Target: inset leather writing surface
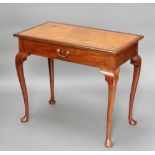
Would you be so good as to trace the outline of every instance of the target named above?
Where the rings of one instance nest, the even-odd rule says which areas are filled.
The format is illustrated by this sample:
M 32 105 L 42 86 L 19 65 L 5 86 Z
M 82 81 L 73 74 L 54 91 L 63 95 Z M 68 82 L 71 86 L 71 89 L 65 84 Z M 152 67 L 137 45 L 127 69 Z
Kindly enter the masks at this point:
M 107 51 L 116 54 L 122 48 L 129 46 L 131 44 L 138 42 L 144 36 L 125 33 L 111 31 L 84 27 L 72 25 L 56 23 L 52 22 L 48 22 L 40 25 L 24 31 L 19 33 L 15 34 L 15 36 L 22 37 L 24 37 L 32 39 L 37 39 L 43 41 L 47 41 L 53 43 L 53 42 L 65 44 L 75 46 L 103 51 Z

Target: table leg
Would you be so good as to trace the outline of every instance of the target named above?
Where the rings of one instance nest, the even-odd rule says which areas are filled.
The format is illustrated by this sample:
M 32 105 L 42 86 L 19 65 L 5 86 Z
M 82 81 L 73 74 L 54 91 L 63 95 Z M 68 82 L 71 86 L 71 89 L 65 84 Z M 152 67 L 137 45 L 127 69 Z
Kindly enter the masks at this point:
M 54 95 L 54 60 L 52 58 L 48 58 L 48 63 L 49 73 L 50 83 L 50 87 L 51 97 L 49 101 L 49 104 L 55 104 Z
M 24 76 L 23 67 L 23 63 L 27 58 L 28 54 L 27 53 L 19 52 L 16 56 L 15 60 L 17 73 L 19 80 L 22 91 L 24 102 L 25 109 L 25 113 L 23 117 L 21 118 L 21 122 L 27 122 L 28 120 L 29 115 L 28 100 L 27 90 Z
M 131 59 L 131 64 L 135 65 L 134 66 L 134 69 L 133 78 L 131 90 L 130 97 L 129 108 L 129 112 L 128 116 L 129 124 L 132 125 L 136 125 L 137 123 L 133 118 L 132 113 L 133 109 L 133 105 L 136 91 L 139 78 L 141 67 L 141 57 L 138 55 L 134 57 Z
M 111 136 L 111 130 L 112 116 L 114 104 L 115 95 L 117 82 L 119 77 L 119 69 L 114 70 L 116 71 L 111 71 L 111 72 L 103 70 L 100 71 L 105 75 L 105 80 L 107 81 L 108 85 L 108 103 L 107 116 L 107 120 L 106 135 L 106 139 L 105 146 L 108 147 L 112 147 Z

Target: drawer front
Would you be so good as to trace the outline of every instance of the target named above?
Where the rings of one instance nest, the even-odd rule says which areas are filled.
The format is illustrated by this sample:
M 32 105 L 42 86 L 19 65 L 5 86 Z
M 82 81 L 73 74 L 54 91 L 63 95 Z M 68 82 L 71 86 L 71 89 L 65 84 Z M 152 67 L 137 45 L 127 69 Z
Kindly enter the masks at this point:
M 93 66 L 97 67 L 104 66 L 108 68 L 114 66 L 114 62 L 113 57 L 107 54 L 97 52 L 75 48 L 59 45 L 47 43 L 44 43 L 36 41 L 26 40 L 22 40 L 21 47 L 23 52 L 28 52 L 28 53 L 42 56 L 46 57 L 50 57 L 56 59 L 72 62 L 86 65 Z

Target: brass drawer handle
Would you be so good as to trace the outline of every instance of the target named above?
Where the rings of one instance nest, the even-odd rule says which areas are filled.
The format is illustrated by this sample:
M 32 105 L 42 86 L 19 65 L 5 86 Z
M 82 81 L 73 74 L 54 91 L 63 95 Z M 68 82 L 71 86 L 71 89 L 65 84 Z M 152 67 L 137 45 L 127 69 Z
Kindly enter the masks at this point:
M 66 52 L 60 49 L 57 49 L 56 51 L 58 55 L 58 56 L 63 57 L 63 58 L 68 56 L 69 55 L 69 51 L 66 51 Z

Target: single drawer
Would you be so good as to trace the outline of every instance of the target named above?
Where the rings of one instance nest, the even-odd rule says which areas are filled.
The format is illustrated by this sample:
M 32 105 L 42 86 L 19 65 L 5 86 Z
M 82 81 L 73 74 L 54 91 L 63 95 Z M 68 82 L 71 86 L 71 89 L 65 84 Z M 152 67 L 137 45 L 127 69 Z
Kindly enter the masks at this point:
M 56 59 L 72 62 L 76 63 L 81 64 L 98 67 L 103 66 L 112 68 L 113 65 L 114 67 L 114 57 L 110 55 L 102 53 L 103 52 L 97 52 L 93 50 L 89 50 L 76 48 L 54 44 L 49 43 L 45 43 L 37 41 L 27 40 L 23 39 L 25 40 L 22 40 L 21 47 L 23 52 L 28 52 L 28 53 L 42 56 L 49 57 Z

